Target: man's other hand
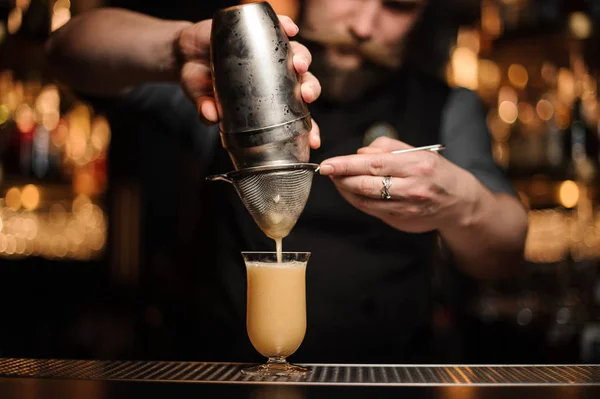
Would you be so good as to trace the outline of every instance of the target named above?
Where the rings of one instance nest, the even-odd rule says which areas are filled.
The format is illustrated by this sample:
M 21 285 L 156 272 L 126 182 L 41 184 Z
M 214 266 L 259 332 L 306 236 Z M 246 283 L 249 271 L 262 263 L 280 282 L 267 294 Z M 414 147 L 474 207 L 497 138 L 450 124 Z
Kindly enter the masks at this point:
M 181 56 L 181 84 L 188 95 L 195 103 L 201 119 L 208 124 L 218 123 L 219 119 L 213 91 L 212 79 L 210 69 L 210 50 L 211 20 L 206 20 L 188 26 L 182 29 L 177 37 L 174 51 Z M 301 79 L 301 91 L 303 99 L 308 103 L 315 101 L 321 93 L 321 87 L 319 82 L 313 74 L 308 71 L 313 58 L 307 48 L 298 42 L 292 41 L 291 46 L 293 54 L 293 64 Z M 286 34 L 290 37 L 297 35 L 299 28 L 289 17 L 279 16 L 281 24 Z M 320 144 L 319 128 L 313 119 L 313 126 L 310 136 L 310 143 L 312 148 L 318 148 Z

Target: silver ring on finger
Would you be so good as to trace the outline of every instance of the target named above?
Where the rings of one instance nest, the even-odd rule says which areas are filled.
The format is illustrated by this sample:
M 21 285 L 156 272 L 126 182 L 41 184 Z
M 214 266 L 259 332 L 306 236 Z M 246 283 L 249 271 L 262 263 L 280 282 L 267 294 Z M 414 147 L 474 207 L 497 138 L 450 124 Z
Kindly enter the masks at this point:
M 381 199 L 384 200 L 391 200 L 391 196 L 389 190 L 391 188 L 392 184 L 392 177 L 390 176 L 385 176 L 382 181 L 383 186 L 381 192 Z

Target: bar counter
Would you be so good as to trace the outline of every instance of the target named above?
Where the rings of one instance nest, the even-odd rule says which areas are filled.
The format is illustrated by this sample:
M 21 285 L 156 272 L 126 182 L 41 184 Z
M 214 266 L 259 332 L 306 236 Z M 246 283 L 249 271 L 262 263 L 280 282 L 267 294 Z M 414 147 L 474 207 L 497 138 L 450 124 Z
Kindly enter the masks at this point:
M 241 374 L 240 370 L 248 365 L 233 363 L 109 361 L 32 359 L 0 358 L 0 399 L 31 398 L 84 398 L 88 399 L 153 398 L 191 398 L 210 397 L 299 399 L 316 397 L 427 398 L 600 398 L 600 365 L 486 366 L 422 365 L 418 366 L 384 365 L 308 364 L 312 371 L 307 377 L 272 377 L 258 380 Z

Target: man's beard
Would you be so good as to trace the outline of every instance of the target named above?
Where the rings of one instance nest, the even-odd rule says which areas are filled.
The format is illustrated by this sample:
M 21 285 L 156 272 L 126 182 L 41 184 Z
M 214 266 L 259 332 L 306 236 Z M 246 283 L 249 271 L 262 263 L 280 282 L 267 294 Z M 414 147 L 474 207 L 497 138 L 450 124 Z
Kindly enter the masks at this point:
M 322 98 L 337 102 L 353 102 L 361 99 L 372 90 L 377 89 L 389 81 L 398 70 L 401 65 L 402 55 L 402 44 L 392 54 L 370 45 L 362 45 L 350 42 L 351 40 L 340 36 L 336 37 L 330 34 L 322 38 L 307 32 L 304 36 L 301 29 L 300 34 L 302 43 L 308 47 L 314 57 L 310 70 L 320 81 L 322 88 Z M 355 68 L 342 68 L 333 64 L 328 58 L 327 47 L 344 47 L 354 49 L 361 58 L 361 64 Z
M 388 68 L 368 62 L 364 62 L 361 66 L 351 69 L 340 68 L 333 65 L 327 58 L 324 47 L 310 51 L 313 53 L 313 61 L 311 65 L 311 71 L 320 81 L 322 88 L 322 98 L 338 102 L 351 102 L 362 99 L 370 90 L 380 87 L 393 76 L 393 71 Z

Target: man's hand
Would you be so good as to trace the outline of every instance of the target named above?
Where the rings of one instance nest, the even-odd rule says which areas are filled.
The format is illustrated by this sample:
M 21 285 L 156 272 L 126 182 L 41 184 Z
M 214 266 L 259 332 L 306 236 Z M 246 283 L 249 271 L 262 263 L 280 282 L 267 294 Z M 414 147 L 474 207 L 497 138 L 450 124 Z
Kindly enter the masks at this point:
M 211 20 L 206 20 L 183 28 L 177 37 L 175 45 L 175 52 L 181 56 L 181 83 L 184 89 L 195 103 L 199 114 L 205 123 L 212 124 L 219 122 L 213 90 L 210 68 L 210 44 Z M 297 42 L 293 41 L 290 43 L 293 54 L 293 64 L 301 79 L 301 91 L 303 99 L 308 103 L 315 101 L 321 93 L 321 87 L 317 79 L 308 70 L 312 60 L 311 54 L 306 47 Z M 280 21 L 285 32 L 290 37 L 295 36 L 299 30 L 298 26 L 289 18 L 285 16 L 279 16 Z M 313 121 L 313 128 L 310 134 L 310 143 L 312 148 L 319 148 L 320 140 L 318 125 Z
M 390 154 L 393 151 L 412 147 L 403 142 L 383 137 L 374 141 L 370 146 L 358 150 L 358 154 L 332 158 L 324 161 L 321 165 L 321 173 L 330 176 L 337 189 L 346 200 L 358 209 L 380 219 L 398 230 L 416 233 L 440 229 L 449 224 L 460 225 L 467 222 L 475 213 L 476 198 L 472 187 L 477 181 L 471 174 L 448 161 L 436 153 L 420 151 L 403 154 Z M 383 180 L 385 176 L 391 176 L 390 200 L 382 199 Z

